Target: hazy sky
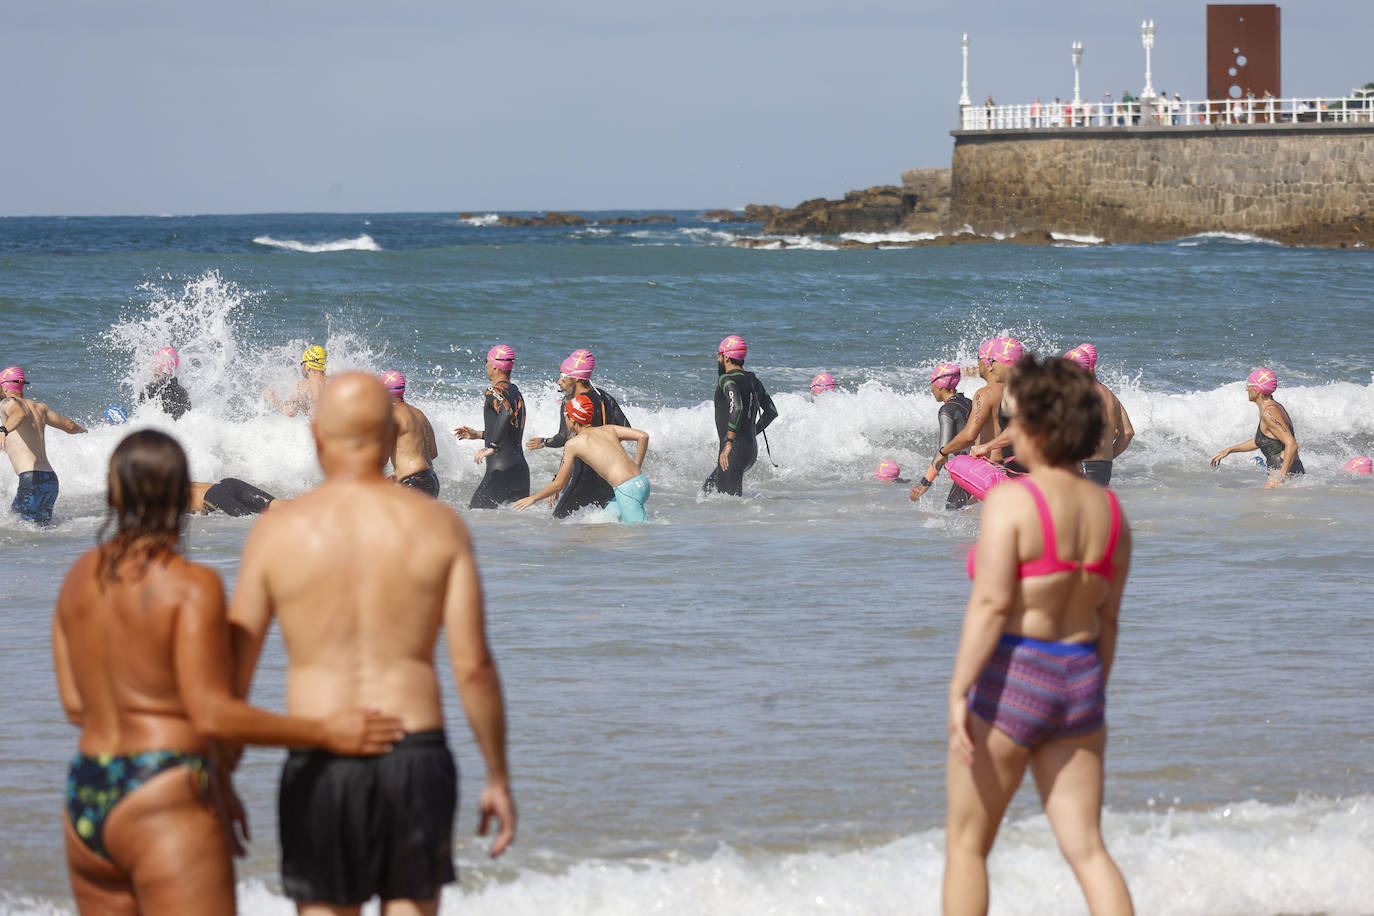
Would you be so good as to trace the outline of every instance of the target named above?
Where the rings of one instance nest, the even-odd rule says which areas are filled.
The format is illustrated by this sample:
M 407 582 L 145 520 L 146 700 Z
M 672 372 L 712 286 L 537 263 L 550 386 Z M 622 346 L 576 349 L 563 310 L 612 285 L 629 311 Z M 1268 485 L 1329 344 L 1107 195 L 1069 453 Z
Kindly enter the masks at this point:
M 1039 3 L 794 0 L 594 0 L 563 2 L 237 0 L 215 4 L 183 0 L 7 0 L 0 7 L 0 70 L 5 100 L 0 148 L 0 214 L 113 214 L 287 211 L 505 210 L 734 207 L 749 202 L 784 204 L 897 180 L 906 167 L 948 165 L 960 86 L 960 35 L 970 33 L 970 95 L 978 103 L 990 93 L 1001 103 L 1072 95 L 1071 41 L 1083 41 L 1082 90 L 1091 99 L 1144 85 L 1140 19 L 1153 17 L 1158 29 L 1153 66 L 1155 88 L 1197 98 L 1204 91 L 1205 3 L 1160 0 L 1134 5 L 1056 0 Z M 1338 95 L 1374 79 L 1374 2 L 1315 0 L 1282 5 L 1283 93 Z

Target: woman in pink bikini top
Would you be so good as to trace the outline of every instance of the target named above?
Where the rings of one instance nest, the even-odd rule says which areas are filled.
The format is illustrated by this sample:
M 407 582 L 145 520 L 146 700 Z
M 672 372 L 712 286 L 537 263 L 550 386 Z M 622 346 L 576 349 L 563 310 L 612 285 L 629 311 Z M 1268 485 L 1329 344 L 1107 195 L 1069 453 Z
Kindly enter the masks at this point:
M 1078 469 L 1099 443 L 1103 424 L 1099 398 L 1089 376 L 1063 359 L 1030 357 L 1017 364 L 1008 386 L 1019 412 L 1010 427 L 1017 457 L 1030 471 L 1026 476 L 993 487 L 985 501 L 976 555 L 969 554 L 968 569 L 973 582 L 949 690 L 945 912 L 986 912 L 988 897 L 986 862 L 1004 812 L 1029 766 L 1035 775 L 1050 824 L 1083 889 L 1090 912 L 1128 913 L 1132 904 L 1123 878 L 1104 846 L 1099 827 L 1103 780 L 1106 686 L 1115 652 L 1118 613 L 1131 554 L 1131 536 L 1114 493 L 1082 477 Z

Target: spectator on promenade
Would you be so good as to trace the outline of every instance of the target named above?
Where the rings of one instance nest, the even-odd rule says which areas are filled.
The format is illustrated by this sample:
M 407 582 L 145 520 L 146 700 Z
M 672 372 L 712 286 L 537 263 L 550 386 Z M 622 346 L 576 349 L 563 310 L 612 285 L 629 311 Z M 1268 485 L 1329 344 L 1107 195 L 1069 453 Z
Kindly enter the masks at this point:
M 1109 91 L 1103 93 L 1102 103 L 1100 107 L 1101 115 L 1101 124 L 1104 126 L 1112 126 L 1115 122 L 1115 107 L 1113 97 Z
M 1041 127 L 1041 122 L 1042 108 L 1041 101 L 1037 95 L 1031 109 L 1031 117 L 1032 127 Z

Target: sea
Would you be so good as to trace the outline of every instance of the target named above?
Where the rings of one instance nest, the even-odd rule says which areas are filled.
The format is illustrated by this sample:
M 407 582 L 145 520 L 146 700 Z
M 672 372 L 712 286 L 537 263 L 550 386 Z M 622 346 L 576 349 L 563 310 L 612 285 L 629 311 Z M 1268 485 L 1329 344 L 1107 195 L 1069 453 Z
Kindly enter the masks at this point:
M 475 831 L 483 767 L 440 651 L 450 740 L 463 774 L 454 850 L 461 880 L 442 896 L 443 914 L 937 914 L 944 845 L 945 695 L 969 588 L 962 561 L 979 528 L 979 513 L 944 510 L 945 481 L 919 503 L 873 474 L 884 458 L 915 479 L 936 449 L 936 406 L 926 382 L 935 361 L 971 363 L 984 337 L 1011 334 L 1042 354 L 1094 342 L 1102 380 L 1118 394 L 1137 432 L 1112 479 L 1136 538 L 1110 689 L 1103 830 L 1142 914 L 1372 914 L 1374 902 L 1374 479 L 1343 472 L 1347 459 L 1374 452 L 1374 252 L 1288 248 L 1235 234 L 1106 247 L 1080 235 L 1038 248 L 1004 243 L 897 248 L 902 236 L 863 236 L 879 248 L 841 251 L 825 240 L 777 239 L 773 249 L 736 247 L 761 226 L 700 222 L 698 212 L 669 211 L 676 223 L 508 229 L 493 214 L 401 213 L 0 219 L 0 364 L 24 367 L 31 396 L 90 427 L 88 435 L 47 435 L 61 490 L 53 528 L 0 518 L 0 915 L 73 913 L 60 836 L 65 770 L 78 738 L 59 705 L 49 653 L 52 606 L 66 569 L 101 536 L 108 456 L 130 429 L 161 428 L 185 445 L 196 481 L 235 476 L 284 497 L 320 482 L 307 420 L 274 414 L 261 392 L 294 384 L 303 347 L 326 346 L 331 371 L 400 369 L 438 433 L 441 495 L 469 524 L 482 571 L 490 640 L 504 681 L 519 837 L 496 861 Z M 575 347 L 595 351 L 596 380 L 649 435 L 650 525 L 621 527 L 591 513 L 555 521 L 547 509 L 468 511 L 482 468 L 450 428 L 480 424 L 486 350 L 511 344 L 532 437 L 558 429 L 558 364 Z M 990 860 L 993 914 L 1083 914 L 1083 901 L 1028 782 L 1011 805 Z M 732 332 L 748 339 L 748 362 L 780 409 L 741 499 L 700 493 L 716 454 L 712 401 L 717 342 Z M 292 914 L 279 886 L 275 796 L 282 751 L 251 750 L 236 777 L 254 830 L 250 855 L 237 865 L 242 913 Z M 1275 369 L 1308 474 L 1272 491 L 1249 454 L 1210 467 L 1211 454 L 1252 436 L 1258 420 L 1243 380 L 1258 365 Z M 210 516 L 188 521 L 185 551 L 233 583 L 250 520 Z M 176 345 L 194 409 L 178 422 L 136 399 L 161 345 Z M 257 674 L 252 700 L 281 710 L 285 656 L 274 633 Z M 555 474 L 559 453 L 528 452 L 536 486 Z M 813 400 L 808 381 L 828 370 L 839 388 Z M 9 505 L 16 478 L 0 466 L 0 502 Z M 105 425 L 106 407 L 127 407 L 128 425 Z M 646 213 L 586 213 L 592 221 Z

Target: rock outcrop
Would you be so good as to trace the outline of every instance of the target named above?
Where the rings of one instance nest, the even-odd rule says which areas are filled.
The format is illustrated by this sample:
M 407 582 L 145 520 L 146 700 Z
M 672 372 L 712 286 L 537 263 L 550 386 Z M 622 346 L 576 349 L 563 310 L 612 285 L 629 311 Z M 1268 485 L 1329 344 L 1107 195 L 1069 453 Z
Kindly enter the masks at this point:
M 674 223 L 678 221 L 675 217 L 664 214 L 651 214 L 644 217 L 617 217 L 599 220 L 594 225 L 600 226 L 617 225 L 635 225 L 665 223 Z
M 877 233 L 900 232 L 937 234 L 945 230 L 950 196 L 950 169 L 912 169 L 904 173 L 902 186 L 886 185 L 848 192 L 842 200 L 817 199 L 806 201 L 794 208 L 780 211 L 769 218 L 762 231 L 767 234 L 836 236 L 847 233 Z
M 497 225 L 505 227 L 570 227 L 585 226 L 590 223 L 585 217 L 560 211 L 549 211 L 542 217 L 533 217 L 499 216 Z

